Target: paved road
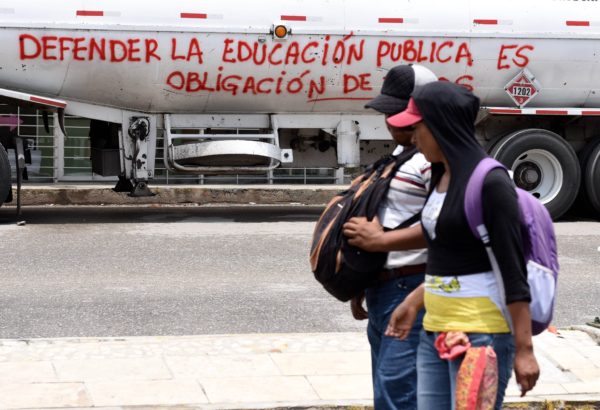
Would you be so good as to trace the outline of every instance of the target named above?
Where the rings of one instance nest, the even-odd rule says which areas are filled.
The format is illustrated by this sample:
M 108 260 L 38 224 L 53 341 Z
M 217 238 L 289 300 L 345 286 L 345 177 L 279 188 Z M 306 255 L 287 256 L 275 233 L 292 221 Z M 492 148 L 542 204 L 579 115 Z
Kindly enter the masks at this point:
M 310 273 L 307 257 L 312 228 L 320 211 L 319 207 L 216 207 L 26 208 L 27 226 L 17 226 L 9 221 L 11 209 L 0 209 L 0 277 L 0 338 L 160 335 L 361 331 L 365 325 L 351 319 L 348 306 L 336 301 L 323 291 Z M 556 324 L 560 326 L 583 323 L 600 315 L 600 224 L 587 222 L 557 223 L 562 267 Z

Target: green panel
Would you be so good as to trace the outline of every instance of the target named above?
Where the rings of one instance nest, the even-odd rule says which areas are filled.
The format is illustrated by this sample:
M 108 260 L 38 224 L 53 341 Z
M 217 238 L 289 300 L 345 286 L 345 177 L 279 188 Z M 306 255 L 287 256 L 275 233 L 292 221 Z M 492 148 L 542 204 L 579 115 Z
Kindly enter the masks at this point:
M 91 169 L 90 150 L 89 132 L 90 120 L 82 118 L 67 117 L 65 120 L 65 128 L 68 135 L 64 145 L 64 176 L 83 175 L 92 175 Z

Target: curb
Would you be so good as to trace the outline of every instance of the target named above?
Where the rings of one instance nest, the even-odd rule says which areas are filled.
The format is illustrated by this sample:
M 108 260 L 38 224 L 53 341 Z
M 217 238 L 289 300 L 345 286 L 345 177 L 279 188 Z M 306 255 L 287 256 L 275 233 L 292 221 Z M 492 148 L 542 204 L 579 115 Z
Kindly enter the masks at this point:
M 155 195 L 150 197 L 131 197 L 126 193 L 117 193 L 112 190 L 112 186 L 102 185 L 23 185 L 21 193 L 21 202 L 23 206 L 46 205 L 102 205 L 191 204 L 205 205 L 210 204 L 265 204 L 282 205 L 287 204 L 326 205 L 335 194 L 344 189 L 343 185 L 325 185 L 319 186 L 297 185 L 216 186 L 198 185 L 156 186 L 150 188 Z M 13 189 L 13 202 L 8 205 L 15 205 L 17 192 Z
M 186 405 L 146 406 L 124 406 L 81 408 L 77 408 L 77 410 L 190 410 L 194 409 L 211 410 L 215 409 L 224 410 L 373 410 L 373 406 L 367 405 L 309 405 L 293 404 L 285 406 L 280 403 L 271 405 L 267 404 L 259 407 L 255 405 L 245 407 L 242 405 L 228 405 L 224 406 L 214 405 Z M 555 401 L 517 402 L 503 404 L 502 410 L 596 410 L 600 409 L 600 401 L 587 400 L 577 401 L 566 401 L 559 400 Z M 37 409 L 40 410 L 49 410 L 51 409 Z M 52 410 L 62 410 L 54 408 Z
M 558 401 L 527 402 L 505 403 L 502 408 L 504 410 L 595 410 L 600 409 L 600 401 L 589 401 L 585 400 L 581 401 L 568 401 L 556 400 Z

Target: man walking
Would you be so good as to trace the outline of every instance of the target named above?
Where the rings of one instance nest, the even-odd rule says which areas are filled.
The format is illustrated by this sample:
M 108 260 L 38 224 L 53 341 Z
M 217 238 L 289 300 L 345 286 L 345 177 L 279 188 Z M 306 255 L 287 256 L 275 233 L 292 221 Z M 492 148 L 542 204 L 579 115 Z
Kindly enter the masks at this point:
M 422 154 L 417 153 L 401 166 L 392 180 L 387 195 L 379 206 L 378 217 L 370 222 L 363 218 L 353 218 L 344 225 L 344 233 L 349 239 L 349 244 L 368 251 L 389 252 L 385 268 L 379 275 L 377 284 L 366 290 L 365 294 L 352 300 L 351 305 L 353 315 L 357 320 L 368 319 L 367 334 L 371 348 L 374 397 L 375 409 L 416 409 L 416 352 L 423 313 L 419 315 L 408 338 L 403 341 L 384 335 L 390 316 L 394 309 L 409 293 L 420 285 L 424 279 L 426 256 L 426 245 L 419 223 L 404 229 L 393 230 L 419 213 L 423 207 L 429 186 L 430 166 Z M 380 94 L 365 106 L 384 114 L 386 118 L 403 111 L 407 106 L 410 95 L 415 88 L 436 80 L 436 76 L 427 68 L 417 65 L 393 67 L 387 74 Z M 405 149 L 411 147 L 412 129 L 392 127 L 388 125 L 389 132 L 398 145 L 393 154 L 398 155 Z M 362 306 L 366 298 L 367 312 Z

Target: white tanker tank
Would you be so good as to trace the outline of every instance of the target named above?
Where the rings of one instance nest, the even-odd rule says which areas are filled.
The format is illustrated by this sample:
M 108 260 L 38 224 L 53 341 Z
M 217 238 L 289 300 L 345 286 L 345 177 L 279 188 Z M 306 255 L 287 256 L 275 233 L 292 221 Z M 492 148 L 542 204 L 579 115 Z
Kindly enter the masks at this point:
M 377 94 L 387 70 L 398 64 L 417 63 L 428 67 L 441 78 L 466 86 L 480 97 L 483 107 L 478 124 L 479 136 L 490 152 L 514 170 L 516 183 L 541 197 L 555 217 L 565 212 L 573 202 L 581 184 L 589 202 L 600 212 L 600 149 L 597 141 L 600 110 L 600 3 L 595 0 L 467 1 L 404 0 L 367 3 L 356 0 L 324 0 L 317 2 L 294 0 L 241 2 L 208 0 L 201 2 L 175 0 L 160 6 L 138 1 L 84 1 L 59 7 L 42 0 L 0 0 L 0 96 L 13 103 L 34 105 L 48 111 L 55 111 L 59 121 L 64 112 L 121 125 L 121 174 L 143 194 L 146 183 L 153 175 L 157 132 L 165 132 L 165 163 L 170 170 L 189 173 L 264 172 L 279 166 L 319 166 L 352 167 L 369 161 L 363 142 L 388 139 L 382 117 L 362 107 Z M 582 150 L 582 163 L 577 160 L 575 149 Z M 232 136 L 223 130 L 245 130 Z

